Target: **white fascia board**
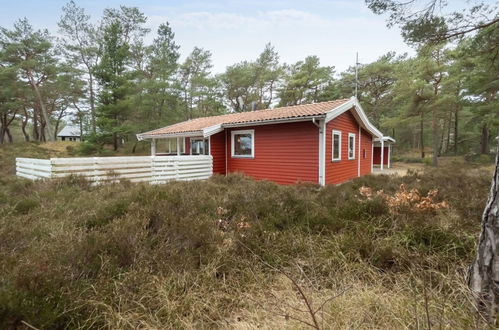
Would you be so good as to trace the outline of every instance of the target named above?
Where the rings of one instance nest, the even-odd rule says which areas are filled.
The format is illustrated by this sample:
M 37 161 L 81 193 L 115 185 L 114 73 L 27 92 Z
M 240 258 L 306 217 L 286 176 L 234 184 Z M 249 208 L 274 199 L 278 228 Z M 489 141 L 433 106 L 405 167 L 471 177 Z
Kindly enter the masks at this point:
M 203 129 L 203 137 L 208 137 L 215 134 L 220 132 L 224 129 L 221 124 L 217 124 Z
M 257 126 L 275 124 L 283 123 L 296 122 L 310 121 L 316 119 L 320 119 L 326 117 L 323 115 L 313 115 L 311 116 L 306 116 L 289 118 L 277 119 L 257 121 L 237 123 L 223 124 L 222 125 L 223 129 L 224 128 L 243 127 L 248 126 Z
M 326 113 L 326 123 L 330 121 L 346 111 L 354 107 L 354 104 L 352 99 L 350 99 L 350 100 L 335 108 L 334 108 Z
M 203 135 L 203 131 L 193 131 L 189 132 L 174 133 L 164 134 L 137 134 L 137 138 L 140 140 L 151 139 L 172 138 L 181 137 L 202 137 Z
M 382 139 L 383 135 L 374 125 L 373 126 L 370 122 L 357 99 L 358 98 L 352 97 L 350 100 L 339 106 L 327 112 L 326 117 L 326 123 L 330 121 L 352 108 L 354 108 L 365 129 L 367 130 L 377 137 Z
M 384 136 L 381 138 L 376 138 L 372 141 L 376 142 L 380 142 L 382 140 L 386 142 L 388 142 L 395 143 L 396 141 L 396 140 L 389 136 Z

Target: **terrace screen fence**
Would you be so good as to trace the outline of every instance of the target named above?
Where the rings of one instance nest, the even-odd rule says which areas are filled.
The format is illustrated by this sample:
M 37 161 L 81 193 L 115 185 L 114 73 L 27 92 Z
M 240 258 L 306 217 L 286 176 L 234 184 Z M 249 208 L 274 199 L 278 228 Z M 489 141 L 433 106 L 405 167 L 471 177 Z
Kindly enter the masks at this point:
M 158 184 L 173 180 L 200 180 L 210 178 L 213 172 L 213 160 L 211 155 L 189 155 L 187 156 L 143 156 L 121 157 L 101 157 L 40 159 L 28 158 L 16 158 L 16 175 L 22 177 L 34 180 L 64 177 L 72 175 L 82 176 L 95 183 L 125 179 L 134 182 L 149 182 L 153 184 Z

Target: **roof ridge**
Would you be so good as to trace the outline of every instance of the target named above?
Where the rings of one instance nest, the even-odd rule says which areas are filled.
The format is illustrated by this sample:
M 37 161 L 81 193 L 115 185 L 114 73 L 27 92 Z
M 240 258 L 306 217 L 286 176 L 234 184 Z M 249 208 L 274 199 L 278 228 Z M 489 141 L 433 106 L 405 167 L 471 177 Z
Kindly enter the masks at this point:
M 296 105 L 283 106 L 274 108 L 269 108 L 250 111 L 245 111 L 228 113 L 212 116 L 206 116 L 189 119 L 186 121 L 191 121 L 200 119 L 209 118 L 214 118 L 232 115 L 250 113 L 254 113 L 263 112 L 281 109 L 288 108 L 293 108 L 314 105 L 319 105 L 327 103 L 333 103 L 342 101 L 346 101 L 351 100 L 348 98 L 344 98 L 342 99 L 338 99 L 313 103 L 298 104 Z M 183 122 L 179 122 L 178 124 L 182 123 Z M 175 125 L 174 123 L 172 126 Z
M 143 134 L 156 134 L 160 133 L 166 129 L 179 129 L 179 131 L 186 131 L 199 130 L 203 128 L 230 123 L 239 123 L 255 121 L 264 121 L 279 118 L 283 118 L 304 117 L 319 114 L 324 114 L 352 100 L 346 97 L 342 99 L 338 99 L 313 103 L 309 103 L 263 109 L 252 111 L 247 111 L 227 113 L 213 116 L 207 116 L 190 119 L 161 128 L 142 133 Z
M 300 104 L 290 105 L 273 108 L 260 109 L 258 110 L 251 111 L 235 112 L 238 113 L 251 112 L 253 113 L 261 111 L 275 110 L 279 109 L 288 108 L 293 108 L 303 106 L 316 105 L 328 103 L 336 102 L 340 101 L 349 100 L 348 98 L 344 98 L 342 99 L 338 99 L 327 101 L 317 102 Z

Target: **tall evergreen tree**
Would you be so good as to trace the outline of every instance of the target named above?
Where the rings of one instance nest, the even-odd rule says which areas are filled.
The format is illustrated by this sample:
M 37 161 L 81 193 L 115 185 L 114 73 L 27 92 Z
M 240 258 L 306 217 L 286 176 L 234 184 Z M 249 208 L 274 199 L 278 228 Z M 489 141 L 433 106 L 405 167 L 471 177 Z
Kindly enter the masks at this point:
M 304 61 L 301 61 L 286 67 L 284 80 L 281 88 L 280 88 L 278 96 L 280 100 L 279 105 L 284 106 L 289 105 L 293 105 L 316 102 L 320 100 L 321 95 L 333 79 L 334 68 L 327 66 L 321 66 L 319 58 L 316 56 L 307 56 Z
M 27 19 L 21 19 L 14 23 L 13 31 L 5 28 L 0 28 L 0 46 L 4 52 L 3 60 L 11 66 L 17 68 L 19 75 L 26 80 L 35 95 L 34 114 L 34 126 L 37 139 L 42 140 L 48 139 L 54 141 L 54 132 L 44 93 L 44 88 L 45 84 L 57 76 L 59 63 L 56 51 L 52 44 L 52 38 L 47 30 L 34 30 Z

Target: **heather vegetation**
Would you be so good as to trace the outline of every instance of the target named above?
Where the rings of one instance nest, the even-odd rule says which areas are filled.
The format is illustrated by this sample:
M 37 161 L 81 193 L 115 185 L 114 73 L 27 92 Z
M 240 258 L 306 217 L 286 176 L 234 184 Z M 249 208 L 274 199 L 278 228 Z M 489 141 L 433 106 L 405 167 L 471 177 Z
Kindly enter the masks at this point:
M 19 147 L 2 148 L 2 173 L 0 191 L 0 328 L 22 328 L 24 322 L 41 329 L 78 328 L 226 328 L 239 327 L 399 328 L 412 327 L 470 328 L 483 323 L 475 312 L 465 281 L 466 269 L 473 257 L 480 220 L 490 183 L 490 171 L 468 164 L 450 164 L 438 169 L 431 168 L 402 177 L 367 176 L 339 186 L 320 187 L 315 185 L 281 186 L 263 181 L 258 182 L 239 175 L 216 176 L 207 181 L 171 183 L 157 186 L 123 183 L 94 186 L 77 177 L 41 182 L 32 182 L 12 177 L 11 157 L 21 152 Z M 35 144 L 27 144 L 26 152 L 48 155 L 63 152 L 44 149 Z M 426 199 L 438 207 L 416 207 Z
M 447 13 L 445 1 L 365 0 L 373 13 L 387 15 L 389 26 L 401 26 L 404 39 L 416 48 L 415 56 L 388 52 L 372 63 L 361 63 L 342 72 L 322 64 L 317 56 L 309 56 L 295 63 L 283 63 L 273 44 L 266 44 L 258 58 L 233 64 L 217 75 L 213 72 L 211 51 L 196 47 L 180 62 L 180 44 L 171 25 L 164 21 L 154 32 L 146 28 L 147 18 L 137 7 L 107 8 L 100 17 L 91 17 L 75 1 L 69 1 L 62 9 L 57 31 L 37 30 L 26 18 L 0 30 L 0 329 L 162 329 L 247 328 L 463 329 L 488 327 L 485 319 L 479 314 L 466 282 L 467 269 L 474 258 L 481 217 L 490 187 L 491 144 L 498 131 L 499 24 L 496 6 L 480 0 L 461 11 Z M 358 89 L 358 98 L 370 120 L 385 133 L 398 139 L 393 160 L 405 162 L 410 171 L 404 176 L 370 175 L 336 186 L 321 187 L 311 184 L 283 186 L 234 174 L 193 182 L 173 182 L 163 185 L 134 184 L 125 181 L 96 186 L 78 177 L 33 182 L 15 177 L 15 157 L 41 158 L 82 155 L 147 154 L 149 145 L 136 140 L 137 133 L 197 117 L 317 102 L 352 96 Z M 79 126 L 84 143 L 49 143 L 65 123 Z M 153 32 L 154 40 L 147 44 L 144 37 Z

